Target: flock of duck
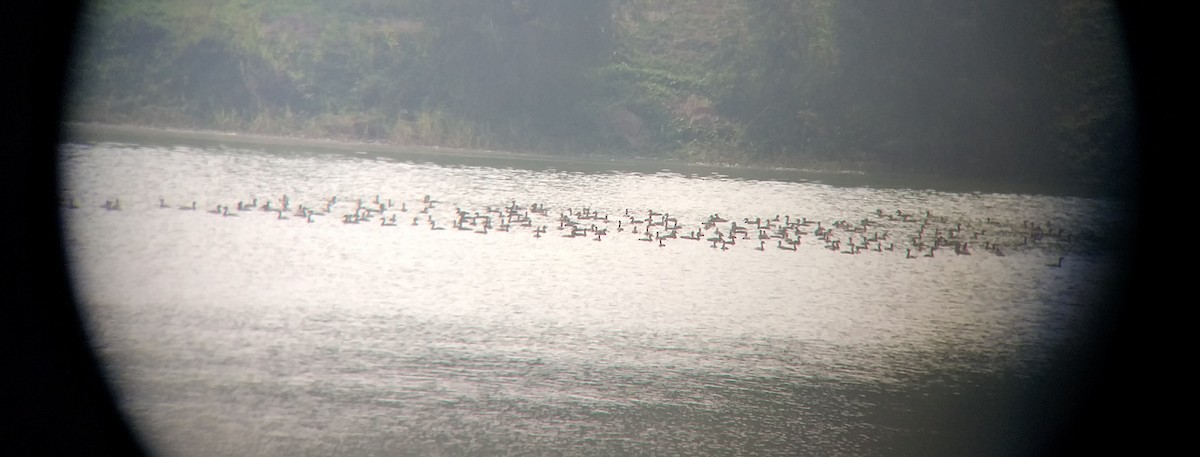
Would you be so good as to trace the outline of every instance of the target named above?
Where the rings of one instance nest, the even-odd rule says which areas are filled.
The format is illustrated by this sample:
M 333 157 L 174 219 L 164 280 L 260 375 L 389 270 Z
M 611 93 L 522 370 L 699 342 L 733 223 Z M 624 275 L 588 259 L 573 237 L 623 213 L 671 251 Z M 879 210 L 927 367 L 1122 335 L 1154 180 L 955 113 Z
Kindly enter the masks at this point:
M 613 236 L 637 236 L 638 240 L 660 247 L 679 242 L 702 243 L 710 248 L 724 251 L 743 245 L 758 251 L 777 250 L 799 252 L 802 246 L 818 246 L 826 250 L 854 255 L 875 252 L 903 253 L 907 259 L 984 254 L 1003 256 L 1010 252 L 1038 248 L 1065 251 L 1073 237 L 1062 228 L 1025 221 L 1018 224 L 991 218 L 966 221 L 950 219 L 927 210 L 922 213 L 878 209 L 857 221 L 839 220 L 828 223 L 787 215 L 744 217 L 741 221 L 712 214 L 699 220 L 684 221 L 664 211 L 626 209 L 615 215 L 586 207 L 552 210 L 541 203 L 522 205 L 515 201 L 476 210 L 457 207 L 450 214 L 444 204 L 428 195 L 411 203 L 382 198 L 346 200 L 333 196 L 317 205 L 295 204 L 286 194 L 276 199 L 254 198 L 237 202 L 235 206 L 217 204 L 206 212 L 223 217 L 237 217 L 241 214 L 255 211 L 274 215 L 276 220 L 294 219 L 312 223 L 329 216 L 338 217 L 343 224 L 375 224 L 383 227 L 406 226 L 440 230 L 471 231 L 478 234 L 526 232 L 530 237 L 541 238 L 557 232 L 561 237 L 600 241 Z M 158 208 L 199 211 L 196 201 L 176 207 L 159 198 Z M 101 207 L 110 211 L 120 211 L 123 205 L 119 199 L 107 200 Z M 73 197 L 64 201 L 64 207 L 79 208 Z M 1060 258 L 1049 267 L 1061 267 L 1064 257 Z

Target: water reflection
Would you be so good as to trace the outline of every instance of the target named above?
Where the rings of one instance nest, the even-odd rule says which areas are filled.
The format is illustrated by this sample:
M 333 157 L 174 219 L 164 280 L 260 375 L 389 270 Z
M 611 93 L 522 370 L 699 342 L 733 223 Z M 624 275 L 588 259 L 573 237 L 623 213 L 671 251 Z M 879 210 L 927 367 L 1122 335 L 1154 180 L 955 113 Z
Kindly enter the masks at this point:
M 1004 410 L 1004 385 L 1044 373 L 1054 363 L 1055 348 L 1073 342 L 1113 265 L 1103 248 L 1115 208 L 1105 201 L 1066 197 L 837 186 L 802 179 L 783 181 L 688 171 L 587 169 L 574 164 L 539 162 L 537 166 L 434 163 L 424 159 L 305 151 L 254 151 L 231 148 L 82 143 L 64 146 L 65 196 L 79 207 L 65 210 L 72 271 L 98 345 L 131 413 L 155 449 L 167 455 L 321 454 L 464 455 L 517 453 L 591 455 L 633 454 L 928 455 L 921 443 L 957 432 L 939 411 L 959 394 L 985 392 L 982 411 Z M 208 214 L 221 205 L 239 217 Z M 119 197 L 121 210 L 101 207 Z M 1045 265 L 1065 255 L 1062 269 Z M 194 201 L 201 210 L 180 211 Z

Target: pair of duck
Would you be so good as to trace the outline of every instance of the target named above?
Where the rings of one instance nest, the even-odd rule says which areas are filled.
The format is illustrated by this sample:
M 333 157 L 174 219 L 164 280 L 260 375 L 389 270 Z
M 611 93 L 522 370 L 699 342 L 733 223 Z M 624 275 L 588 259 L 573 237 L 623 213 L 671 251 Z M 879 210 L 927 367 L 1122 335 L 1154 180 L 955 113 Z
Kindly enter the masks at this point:
M 783 250 L 794 251 L 798 251 L 797 245 L 800 243 L 793 244 L 789 243 L 789 246 L 783 246 L 783 240 L 777 240 L 777 249 Z M 760 239 L 760 246 L 753 249 L 760 251 L 765 251 L 765 241 Z

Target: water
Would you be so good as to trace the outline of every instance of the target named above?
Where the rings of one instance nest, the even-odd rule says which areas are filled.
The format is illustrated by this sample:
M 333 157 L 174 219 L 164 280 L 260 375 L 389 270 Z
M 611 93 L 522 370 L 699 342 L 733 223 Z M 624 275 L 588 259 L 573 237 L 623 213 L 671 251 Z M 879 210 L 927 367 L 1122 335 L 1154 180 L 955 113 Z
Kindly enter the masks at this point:
M 1109 202 L 1082 198 L 837 185 L 785 172 L 494 158 L 432 158 L 422 154 L 346 152 L 301 148 L 80 142 L 63 145 L 64 198 L 69 262 L 92 338 L 114 382 L 123 407 L 153 452 L 162 455 L 954 455 L 1012 452 L 1002 438 L 1021 417 L 1026 380 L 1041 378 L 1055 366 L 1058 349 L 1079 343 L 1114 268 L 1104 238 L 1122 211 Z M 809 221 L 794 251 L 780 238 L 759 239 L 754 218 L 773 219 Z M 703 228 L 715 214 L 752 228 L 732 245 L 680 239 L 696 230 L 730 232 L 730 222 Z M 633 235 L 630 219 L 678 220 L 677 237 L 643 242 L 645 221 Z M 499 214 L 515 203 L 522 217 L 535 202 L 549 209 L 501 232 Z M 562 236 L 562 214 L 584 227 L 608 228 L 607 235 Z M 289 211 L 237 210 L 239 202 L 279 208 L 286 194 Z M 823 229 L 843 220 L 828 243 L 813 234 L 819 220 Z M 352 225 L 360 205 L 386 210 Z M 476 214 L 493 216 L 488 234 Z M 299 205 L 329 214 L 306 217 Z M 912 247 L 923 222 L 922 249 Z M 221 205 L 237 217 L 210 213 Z M 971 255 L 954 253 L 965 240 Z M 424 212 L 426 195 L 438 202 Z

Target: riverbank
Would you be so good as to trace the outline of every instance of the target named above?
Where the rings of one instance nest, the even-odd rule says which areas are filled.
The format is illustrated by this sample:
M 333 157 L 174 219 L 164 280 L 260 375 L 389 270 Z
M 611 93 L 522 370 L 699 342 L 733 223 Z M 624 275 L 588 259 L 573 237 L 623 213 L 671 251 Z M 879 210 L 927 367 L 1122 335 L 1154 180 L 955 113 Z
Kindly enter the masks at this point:
M 287 147 L 385 155 L 416 155 L 456 159 L 535 160 L 624 167 L 661 169 L 666 168 L 723 171 L 748 170 L 763 172 L 794 173 L 813 175 L 869 175 L 866 171 L 838 169 L 834 167 L 810 168 L 693 162 L 664 158 L 569 154 L 549 154 L 529 152 L 460 148 L 432 145 L 410 145 L 381 142 L 365 142 L 341 139 L 270 135 L 242 132 L 161 127 L 126 124 L 111 124 L 88 122 L 69 122 L 64 125 L 63 138 L 67 141 L 172 141 L 218 143 L 244 146 Z
M 1113 193 L 1095 183 L 1072 181 L 1051 182 L 1041 181 L 1021 182 L 858 169 L 846 166 L 794 167 L 700 163 L 658 158 L 563 154 L 549 154 L 422 145 L 410 145 L 295 136 L 278 136 L 252 133 L 89 122 L 70 122 L 63 125 L 63 139 L 68 142 L 90 142 L 94 141 L 170 143 L 185 144 L 220 144 L 233 147 L 296 148 L 356 154 L 366 154 L 403 160 L 417 159 L 441 162 L 464 162 L 482 165 L 495 165 L 502 162 L 517 166 L 552 164 L 561 168 L 587 170 L 604 169 L 649 172 L 667 171 L 688 174 L 725 176 L 730 178 L 790 181 L 814 181 L 839 186 L 861 186 L 928 189 L 944 191 L 1079 196 L 1098 198 L 1110 197 Z

